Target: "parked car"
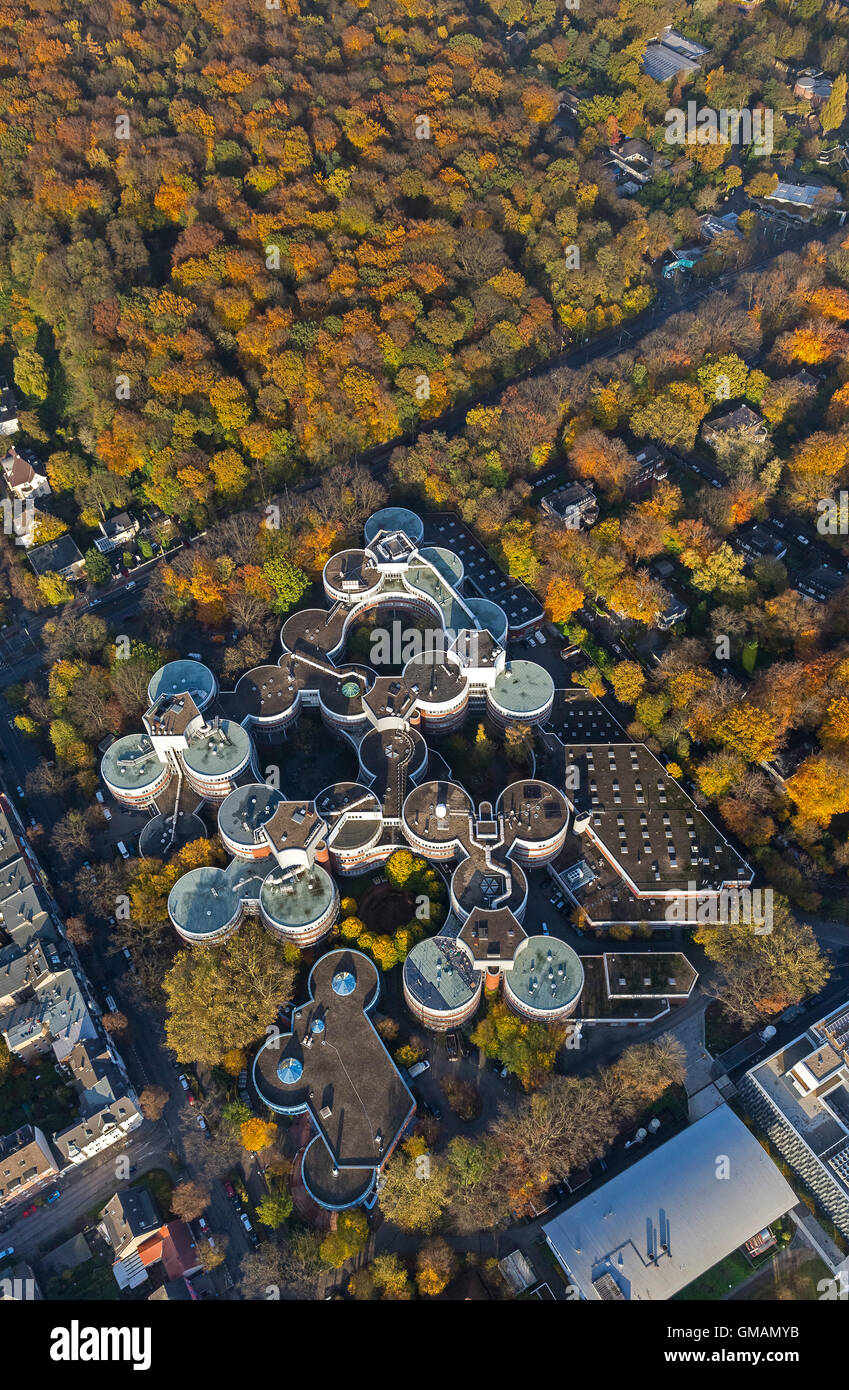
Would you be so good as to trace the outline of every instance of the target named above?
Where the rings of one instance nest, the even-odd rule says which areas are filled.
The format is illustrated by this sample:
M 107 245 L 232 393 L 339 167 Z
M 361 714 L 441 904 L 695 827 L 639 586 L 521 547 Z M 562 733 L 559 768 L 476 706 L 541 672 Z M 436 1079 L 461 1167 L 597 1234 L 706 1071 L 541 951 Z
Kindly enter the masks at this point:
M 232 1184 L 228 1181 L 224 1181 L 223 1186 L 226 1194 L 234 1204 L 238 1205 L 238 1197 Z
M 197 1122 L 203 1133 L 208 1133 L 208 1126 L 206 1121 L 203 1115 L 199 1114 L 197 1116 Z
M 188 1092 L 190 1089 L 190 1083 L 188 1078 L 185 1073 L 181 1073 L 178 1079 L 183 1089 Z
M 189 1090 L 186 1094 L 186 1099 L 189 1105 L 195 1105 L 196 1099 L 193 1093 Z
M 136 587 L 136 581 L 132 580 L 125 587 L 127 591 L 132 590 Z
M 116 841 L 116 847 L 120 854 L 125 860 L 130 858 L 130 854 L 123 840 Z
M 15 1246 L 10 1246 L 0 1251 L 0 1261 L 7 1258 L 12 1256 L 15 1252 Z
M 97 789 L 95 793 L 96 800 L 103 805 L 105 799 L 102 790 Z
M 198 1219 L 198 1225 L 202 1233 L 205 1235 L 209 1235 L 209 1226 L 206 1220 L 202 1215 Z
M 124 947 L 122 953 L 129 963 L 132 959 L 132 957 L 129 948 Z
M 252 1232 L 253 1228 L 247 1213 L 240 1213 L 240 1220 L 246 1232 Z
M 34 1203 L 22 1212 L 22 1217 L 27 1218 L 36 1213 L 37 1207 Z
M 544 920 L 541 925 L 541 930 L 542 934 L 547 936 L 549 933 L 548 925 Z
M 47 1204 L 52 1204 L 60 1200 L 62 1193 L 56 1188 L 46 1199 Z
M 409 1069 L 408 1075 L 411 1080 L 415 1079 L 430 1068 L 430 1061 L 425 1059 L 412 1065 Z
M 418 1109 L 424 1113 L 436 1119 L 440 1119 L 442 1115 L 441 1109 L 433 1102 L 424 1097 L 418 1090 L 414 1089 L 413 1094 Z
M 112 813 L 108 807 L 104 805 L 101 808 L 105 819 L 108 823 L 112 818 Z
M 456 1033 L 450 1031 L 446 1036 L 446 1045 L 448 1061 L 456 1061 L 459 1057 L 459 1045 Z
M 17 785 L 16 790 L 17 796 L 22 799 L 24 796 L 24 791 L 21 785 Z

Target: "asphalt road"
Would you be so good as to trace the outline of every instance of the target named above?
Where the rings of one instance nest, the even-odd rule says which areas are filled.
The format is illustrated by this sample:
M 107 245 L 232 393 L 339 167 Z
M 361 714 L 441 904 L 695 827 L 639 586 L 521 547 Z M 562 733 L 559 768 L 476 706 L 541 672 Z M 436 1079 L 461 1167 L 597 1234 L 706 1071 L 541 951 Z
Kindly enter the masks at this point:
M 173 1171 L 168 1155 L 167 1136 L 159 1125 L 146 1124 L 127 1136 L 123 1145 L 111 1148 L 57 1180 L 56 1185 L 63 1196 L 54 1204 L 41 1206 L 28 1218 L 19 1217 L 0 1238 L 0 1245 L 13 1246 L 17 1256 L 34 1257 L 53 1247 L 72 1234 L 72 1228 L 116 1192 L 138 1183 L 145 1172 L 157 1168 Z M 131 1179 L 120 1181 L 116 1175 L 116 1159 L 124 1154 L 136 1170 Z

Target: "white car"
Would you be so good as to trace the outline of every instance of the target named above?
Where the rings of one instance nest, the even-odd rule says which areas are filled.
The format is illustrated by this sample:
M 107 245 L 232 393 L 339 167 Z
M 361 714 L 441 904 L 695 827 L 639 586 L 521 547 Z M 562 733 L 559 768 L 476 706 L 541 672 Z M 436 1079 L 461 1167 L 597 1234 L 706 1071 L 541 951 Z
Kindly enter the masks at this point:
M 203 1133 L 208 1133 L 208 1127 L 207 1123 L 202 1115 L 198 1114 L 197 1117 L 197 1122 Z
M 104 805 L 101 807 L 104 817 L 107 822 L 111 821 L 112 817 L 112 813 L 108 807 Z
M 412 1065 L 409 1069 L 408 1075 L 411 1080 L 415 1079 L 430 1068 L 430 1060 L 423 1060 Z
M 252 1232 L 253 1228 L 251 1223 L 246 1213 L 240 1213 L 240 1220 L 246 1232 Z
M 190 1083 L 184 1072 L 178 1078 L 180 1083 L 182 1087 L 185 1091 L 189 1091 L 190 1087 Z

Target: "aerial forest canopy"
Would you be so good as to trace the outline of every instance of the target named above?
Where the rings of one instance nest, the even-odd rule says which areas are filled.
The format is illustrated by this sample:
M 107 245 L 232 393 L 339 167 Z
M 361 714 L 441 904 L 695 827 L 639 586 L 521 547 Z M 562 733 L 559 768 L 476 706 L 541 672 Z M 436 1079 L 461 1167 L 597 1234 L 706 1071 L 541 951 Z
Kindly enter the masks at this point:
M 247 492 L 261 497 L 307 469 L 346 459 L 507 378 L 566 341 L 621 323 L 651 302 L 650 263 L 676 234 L 671 218 L 618 196 L 603 163 L 611 139 L 661 126 L 670 92 L 639 71 L 646 40 L 683 7 L 664 4 L 630 7 L 497 0 L 474 11 L 454 0 L 377 0 L 373 5 L 229 0 L 199 5 L 11 1 L 0 7 L 0 353 L 11 365 L 27 434 L 54 450 L 51 485 L 74 492 L 84 506 L 123 505 L 131 493 L 175 516 L 203 519 Z M 605 89 L 569 128 L 558 118 L 558 88 L 566 79 Z M 719 53 L 733 40 L 734 16 L 703 20 Z M 771 63 L 774 46 L 752 22 L 752 69 Z M 716 161 L 699 154 L 696 181 L 716 184 Z M 511 45 L 508 30 L 519 24 L 525 43 Z

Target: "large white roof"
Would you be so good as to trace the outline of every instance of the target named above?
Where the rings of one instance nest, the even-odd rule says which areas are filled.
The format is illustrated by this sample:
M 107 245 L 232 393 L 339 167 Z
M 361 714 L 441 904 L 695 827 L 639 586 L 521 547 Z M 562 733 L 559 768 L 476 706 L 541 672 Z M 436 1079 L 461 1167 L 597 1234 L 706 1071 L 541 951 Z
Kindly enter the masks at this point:
M 626 1299 L 663 1301 L 671 1297 L 797 1203 L 796 1195 L 754 1136 L 727 1106 L 723 1104 L 544 1226 L 544 1234 L 585 1298 L 596 1301 L 605 1295 L 593 1284 L 609 1274 Z

